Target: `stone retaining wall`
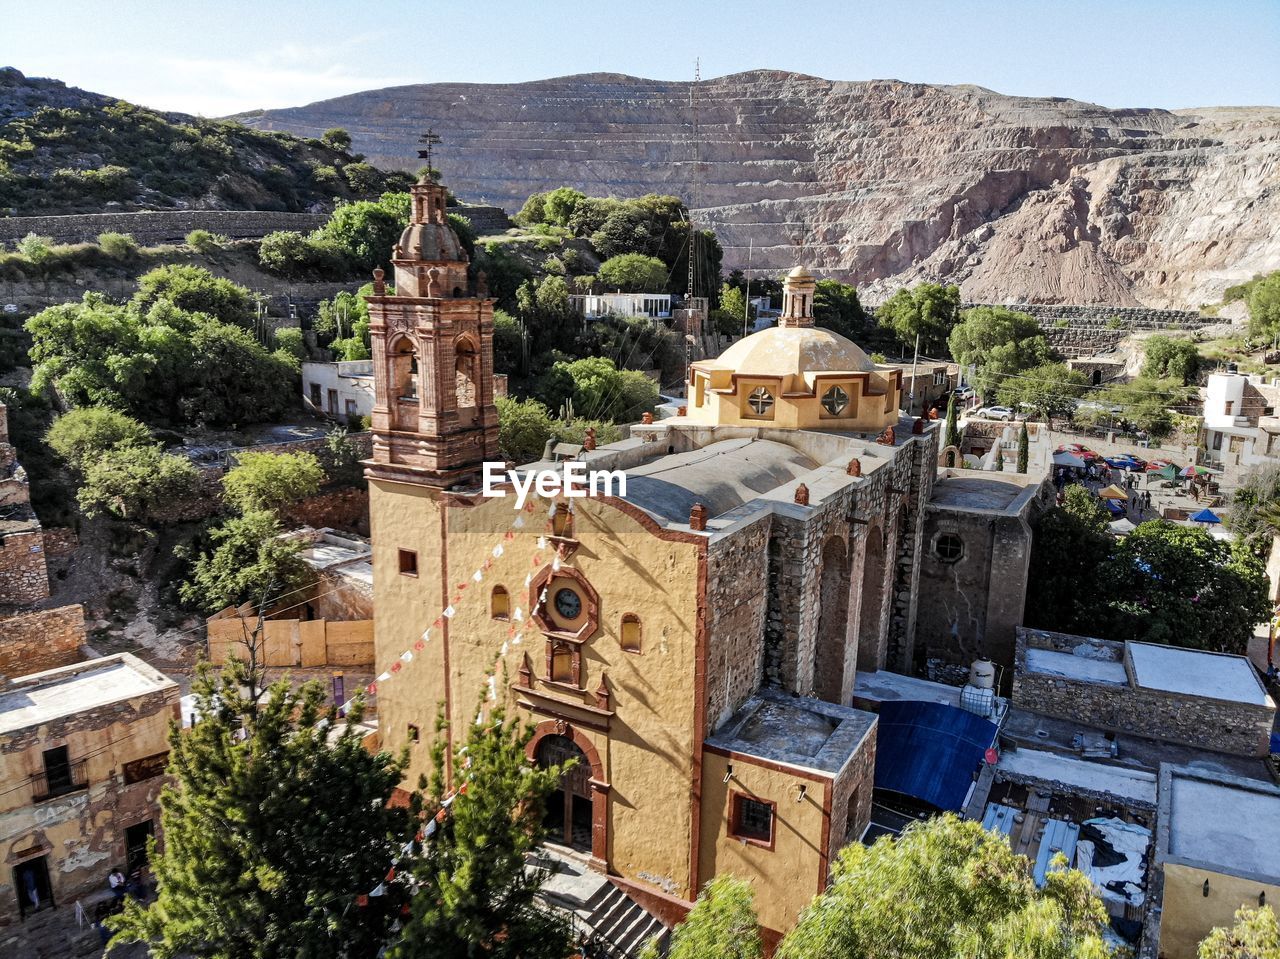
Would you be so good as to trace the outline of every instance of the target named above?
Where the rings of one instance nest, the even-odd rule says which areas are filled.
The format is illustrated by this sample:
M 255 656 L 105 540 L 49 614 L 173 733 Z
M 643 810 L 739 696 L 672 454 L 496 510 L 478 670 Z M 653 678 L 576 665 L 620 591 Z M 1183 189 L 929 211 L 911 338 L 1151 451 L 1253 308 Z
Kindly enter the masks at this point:
M 1012 701 L 1015 705 L 1035 713 L 1078 722 L 1082 725 L 1241 756 L 1260 757 L 1267 754 L 1275 707 L 1217 700 L 1136 686 L 1126 663 L 1127 680 L 1124 684 L 1105 683 L 1029 671 L 1027 664 L 1027 649 L 1046 649 L 1066 653 L 1088 644 L 1095 659 L 1105 656 L 1113 662 L 1125 663 L 1124 643 L 1021 628 L 1017 630 Z
M 39 524 L 35 521 L 33 528 L 18 532 L 9 533 L 0 538 L 0 603 L 15 606 L 31 605 L 49 596 L 49 586 L 42 534 Z
M 471 224 L 474 234 L 478 237 L 503 233 L 507 230 L 512 228 L 513 224 L 504 210 L 495 206 L 460 206 L 448 208 L 447 212 L 457 214 L 466 218 Z
M 77 604 L 10 617 L 0 621 L 0 677 L 11 678 L 71 665 L 80 660 L 79 649 L 86 641 L 86 631 L 83 607 Z
M 258 238 L 279 230 L 309 232 L 323 225 L 328 219 L 328 213 L 292 213 L 268 211 L 184 210 L 180 211 L 151 211 L 72 215 L 0 217 L 0 242 L 12 243 L 31 233 L 49 237 L 61 243 L 92 242 L 103 232 L 128 233 L 143 245 L 182 240 L 193 229 L 203 229 L 233 238 Z

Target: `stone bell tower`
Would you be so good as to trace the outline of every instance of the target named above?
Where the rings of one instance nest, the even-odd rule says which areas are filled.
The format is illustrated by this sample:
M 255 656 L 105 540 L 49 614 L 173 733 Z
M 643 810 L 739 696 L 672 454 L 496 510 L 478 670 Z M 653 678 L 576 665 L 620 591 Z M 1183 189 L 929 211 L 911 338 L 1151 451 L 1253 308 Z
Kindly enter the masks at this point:
M 411 188 L 412 206 L 410 221 L 393 251 L 394 293 L 387 286 L 382 269 L 374 272 L 374 294 L 367 298 L 376 395 L 372 415 L 373 447 L 370 475 L 447 487 L 463 481 L 487 460 L 498 460 L 498 416 L 493 395 L 493 300 L 489 298 L 483 273 L 472 284 L 468 277 L 468 257 L 446 219 L 446 188 L 425 178 Z
M 784 287 L 782 311 L 778 324 L 782 328 L 806 328 L 814 326 L 813 306 L 816 289 L 816 281 L 804 266 L 797 266 L 789 272 L 784 281 Z

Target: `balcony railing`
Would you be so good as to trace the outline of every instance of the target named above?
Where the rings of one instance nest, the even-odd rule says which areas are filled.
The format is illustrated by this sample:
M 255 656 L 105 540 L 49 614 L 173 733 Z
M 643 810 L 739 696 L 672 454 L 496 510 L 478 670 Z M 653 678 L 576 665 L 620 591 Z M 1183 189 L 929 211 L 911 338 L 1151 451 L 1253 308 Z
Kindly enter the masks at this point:
M 87 760 L 81 759 L 53 769 L 48 769 L 35 774 L 31 778 L 34 802 L 41 802 L 82 790 L 87 788 Z

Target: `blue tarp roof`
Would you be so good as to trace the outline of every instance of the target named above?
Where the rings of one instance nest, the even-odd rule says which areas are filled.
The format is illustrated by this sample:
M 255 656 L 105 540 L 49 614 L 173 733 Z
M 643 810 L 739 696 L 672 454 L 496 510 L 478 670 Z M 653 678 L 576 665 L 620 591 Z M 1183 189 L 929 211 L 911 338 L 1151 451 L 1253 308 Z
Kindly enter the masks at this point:
M 1208 508 L 1204 508 L 1190 517 L 1190 521 L 1213 524 L 1221 522 L 1221 519 Z
M 973 774 L 983 759 L 985 751 L 994 744 L 997 728 L 995 724 L 954 706 L 932 702 L 901 701 L 882 703 L 879 715 L 876 752 L 875 787 L 899 793 L 927 803 L 944 811 L 960 811 L 973 779 Z

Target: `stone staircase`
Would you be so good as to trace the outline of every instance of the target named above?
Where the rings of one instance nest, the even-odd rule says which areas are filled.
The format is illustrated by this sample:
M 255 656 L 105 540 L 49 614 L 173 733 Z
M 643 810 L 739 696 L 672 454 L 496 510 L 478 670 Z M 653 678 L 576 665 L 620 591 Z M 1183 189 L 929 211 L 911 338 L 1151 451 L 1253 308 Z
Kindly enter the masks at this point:
M 547 870 L 549 874 L 541 889 L 544 901 L 550 906 L 568 914 L 573 924 L 575 938 L 585 936 L 602 959 L 634 959 L 652 939 L 657 939 L 660 956 L 666 954 L 670 933 L 661 923 L 605 876 L 589 869 L 585 862 L 559 851 L 551 851 L 544 847 L 530 865 Z

